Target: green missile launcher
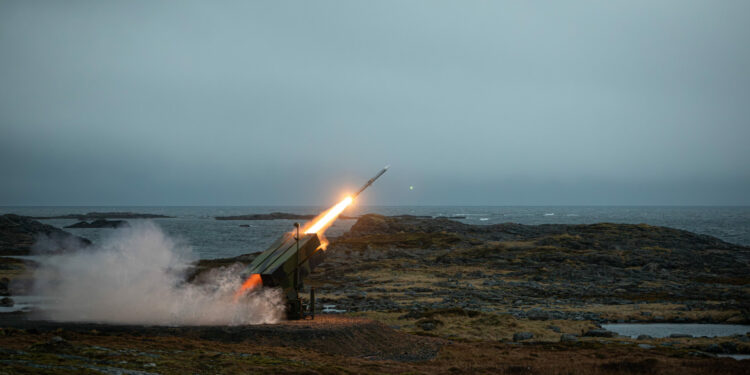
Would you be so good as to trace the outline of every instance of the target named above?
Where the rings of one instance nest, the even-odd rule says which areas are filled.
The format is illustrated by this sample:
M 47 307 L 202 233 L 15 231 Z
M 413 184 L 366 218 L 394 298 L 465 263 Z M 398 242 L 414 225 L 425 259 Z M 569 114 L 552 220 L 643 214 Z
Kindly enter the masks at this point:
M 295 223 L 296 231 L 287 233 L 254 259 L 243 274 L 246 278 L 253 274 L 260 274 L 263 287 L 276 287 L 281 289 L 286 299 L 287 305 L 287 318 L 291 320 L 301 319 L 307 316 L 314 317 L 314 288 L 311 288 L 309 305 L 304 306 L 298 292 L 303 289 L 303 281 L 322 260 L 324 251 L 319 248 L 321 244 L 317 234 L 299 234 L 299 224 Z

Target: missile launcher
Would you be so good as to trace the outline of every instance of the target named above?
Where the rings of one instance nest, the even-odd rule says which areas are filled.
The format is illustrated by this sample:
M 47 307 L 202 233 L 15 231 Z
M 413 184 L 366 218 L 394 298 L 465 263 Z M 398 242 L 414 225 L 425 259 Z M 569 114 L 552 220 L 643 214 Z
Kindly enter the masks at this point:
M 257 257 L 253 261 L 243 274 L 249 275 L 256 274 L 260 275 L 264 287 L 275 287 L 280 288 L 287 302 L 287 318 L 291 320 L 303 318 L 307 315 L 314 316 L 314 289 L 311 288 L 311 294 L 309 305 L 305 307 L 298 294 L 304 287 L 303 281 L 322 260 L 324 251 L 320 248 L 321 242 L 315 233 L 298 235 L 298 231 L 284 234 L 283 236 Z

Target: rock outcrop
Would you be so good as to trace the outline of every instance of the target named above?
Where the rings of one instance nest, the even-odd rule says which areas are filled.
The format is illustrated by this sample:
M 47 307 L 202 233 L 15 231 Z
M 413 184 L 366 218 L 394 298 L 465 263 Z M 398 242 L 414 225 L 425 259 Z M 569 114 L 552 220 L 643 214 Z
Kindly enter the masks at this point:
M 35 244 L 40 251 L 57 252 L 62 252 L 76 249 L 90 245 L 92 243 L 87 239 L 73 235 L 56 227 L 42 223 L 27 217 L 11 214 L 0 215 L 0 255 L 28 255 Z

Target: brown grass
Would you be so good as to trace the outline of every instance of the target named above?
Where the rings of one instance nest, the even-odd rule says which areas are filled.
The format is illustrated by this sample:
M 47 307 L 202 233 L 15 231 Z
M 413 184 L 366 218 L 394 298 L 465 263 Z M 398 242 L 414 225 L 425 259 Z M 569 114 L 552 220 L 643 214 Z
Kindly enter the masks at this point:
M 99 333 L 73 333 L 67 331 L 43 334 L 6 331 L 0 334 L 0 348 L 27 351 L 27 355 L 13 358 L 49 365 L 74 366 L 84 363 L 79 359 L 58 357 L 54 352 L 28 352 L 33 345 L 46 342 L 54 335 L 61 335 L 71 343 L 77 356 L 113 362 L 115 367 L 168 374 L 199 373 L 231 374 L 236 373 L 314 374 L 372 374 L 381 373 L 442 374 L 472 373 L 501 374 L 613 374 L 652 373 L 685 375 L 696 374 L 748 374 L 748 367 L 741 362 L 728 359 L 694 358 L 682 351 L 668 350 L 640 350 L 624 345 L 603 346 L 599 344 L 573 345 L 548 344 L 540 345 L 510 345 L 492 341 L 446 343 L 435 359 L 419 362 L 401 362 L 323 354 L 314 350 L 276 346 L 258 346 L 249 339 L 241 342 L 220 342 L 169 336 L 108 335 Z M 17 364 L 4 364 L 1 373 L 39 373 L 45 371 Z M 154 363 L 157 367 L 143 368 L 147 363 Z M 46 373 L 66 373 L 66 371 L 46 371 Z M 12 356 L 4 354 L 6 360 Z

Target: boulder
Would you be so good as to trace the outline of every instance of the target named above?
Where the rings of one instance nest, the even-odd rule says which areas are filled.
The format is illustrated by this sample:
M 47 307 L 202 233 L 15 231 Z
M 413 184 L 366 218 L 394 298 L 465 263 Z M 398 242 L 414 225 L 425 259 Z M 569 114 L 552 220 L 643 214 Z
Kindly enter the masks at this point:
M 549 320 L 550 318 L 550 314 L 546 311 L 542 310 L 539 308 L 534 308 L 530 310 L 526 314 L 529 320 Z
M 569 343 L 574 343 L 579 341 L 578 337 L 576 335 L 572 334 L 562 334 L 560 337 L 560 342 Z
M 529 332 L 517 332 L 519 333 L 514 333 L 513 337 L 513 341 L 516 342 L 532 339 L 534 337 L 533 333 Z

